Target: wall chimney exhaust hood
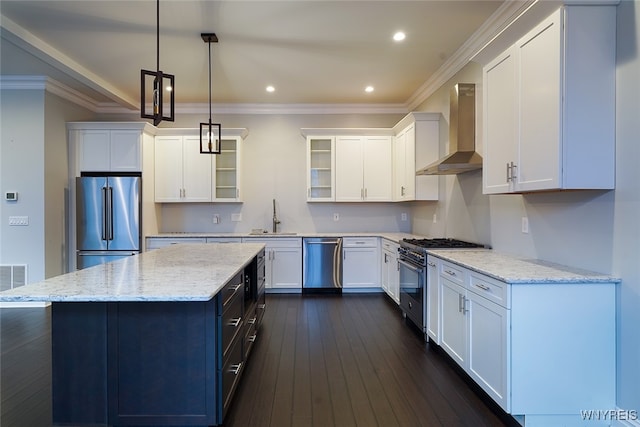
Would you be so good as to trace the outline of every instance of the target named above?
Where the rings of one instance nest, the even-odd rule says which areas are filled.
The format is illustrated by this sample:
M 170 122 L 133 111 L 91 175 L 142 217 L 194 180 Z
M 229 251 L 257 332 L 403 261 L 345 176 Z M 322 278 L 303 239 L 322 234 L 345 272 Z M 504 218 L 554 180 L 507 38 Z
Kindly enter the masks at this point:
M 483 161 L 481 156 L 475 150 L 475 84 L 463 83 L 458 83 L 451 89 L 450 96 L 449 139 L 450 154 L 417 171 L 415 175 L 441 175 L 456 174 L 481 169 Z

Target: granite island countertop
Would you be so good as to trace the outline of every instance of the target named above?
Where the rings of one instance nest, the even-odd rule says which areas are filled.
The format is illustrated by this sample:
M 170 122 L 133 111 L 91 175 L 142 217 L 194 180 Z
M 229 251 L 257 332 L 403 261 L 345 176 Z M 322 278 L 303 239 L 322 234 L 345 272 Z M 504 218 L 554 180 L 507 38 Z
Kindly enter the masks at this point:
M 194 244 L 174 245 L 62 275 L 6 291 L 0 293 L 0 301 L 9 302 L 41 301 L 60 302 L 104 302 L 159 301 L 208 301 L 213 297 L 264 248 L 264 244 L 256 243 L 230 243 L 221 245 L 210 244 Z
M 399 243 L 403 238 L 425 238 L 426 236 L 402 232 L 310 232 L 280 233 L 259 233 L 255 234 L 248 232 L 167 232 L 144 236 L 147 238 L 248 238 L 294 238 L 317 237 L 379 237 Z
M 529 259 L 485 249 L 441 250 L 427 250 L 428 254 L 434 255 L 446 261 L 452 262 L 477 272 L 511 284 L 536 283 L 540 284 L 551 283 L 619 283 L 621 279 L 608 275 L 535 259 Z

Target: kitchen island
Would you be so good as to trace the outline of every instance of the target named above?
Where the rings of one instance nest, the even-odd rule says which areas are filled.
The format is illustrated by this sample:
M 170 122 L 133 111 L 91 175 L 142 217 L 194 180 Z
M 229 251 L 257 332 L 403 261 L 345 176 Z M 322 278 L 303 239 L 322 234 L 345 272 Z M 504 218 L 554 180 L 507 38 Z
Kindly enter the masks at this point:
M 52 384 L 54 425 L 220 425 L 243 370 L 264 311 L 264 244 L 194 244 L 173 246 L 67 274 L 0 293 L 0 301 L 50 301 L 52 305 Z

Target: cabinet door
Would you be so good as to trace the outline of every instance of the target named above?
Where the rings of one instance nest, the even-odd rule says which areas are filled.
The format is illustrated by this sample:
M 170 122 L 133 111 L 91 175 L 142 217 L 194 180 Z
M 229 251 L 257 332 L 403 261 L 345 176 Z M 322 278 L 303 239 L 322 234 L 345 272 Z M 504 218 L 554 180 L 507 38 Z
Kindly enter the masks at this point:
M 212 157 L 215 164 L 215 171 L 213 193 L 213 199 L 216 201 L 229 201 L 233 202 L 240 201 L 240 148 L 241 150 L 240 138 L 223 138 L 221 142 L 221 154 Z
M 416 134 L 415 125 L 411 125 L 405 130 L 404 135 L 404 189 L 402 199 L 405 200 L 414 200 L 416 197 L 416 179 L 415 170 L 416 158 L 415 135 Z
M 562 75 L 561 62 L 561 11 L 558 11 L 516 43 L 518 63 L 518 80 L 520 143 L 517 169 L 515 173 L 518 189 L 522 191 L 560 188 L 561 150 L 560 138 L 561 134 L 561 89 L 560 84 Z
M 212 201 L 212 179 L 213 155 L 201 154 L 199 150 L 199 136 L 184 136 L 183 139 L 182 170 L 183 193 L 182 202 L 205 202 Z
M 439 275 L 436 261 L 429 256 L 427 263 L 427 288 L 426 292 L 427 298 L 426 302 L 427 312 L 427 333 L 430 339 L 439 345 L 440 343 L 440 320 Z
M 301 248 L 295 248 L 277 247 L 271 249 L 271 288 L 288 288 L 301 289 L 302 285 L 302 253 Z
M 110 130 L 86 130 L 80 132 L 81 138 L 81 149 L 80 170 L 85 171 L 102 172 L 110 170 Z
M 142 171 L 141 132 L 136 130 L 112 130 L 110 133 L 110 151 L 109 155 L 110 161 L 110 171 L 119 172 L 138 172 Z
M 440 275 L 441 319 L 441 335 L 440 340 L 441 346 L 462 368 L 466 367 L 467 355 L 467 320 L 463 308 L 464 304 L 465 290 L 461 286 Z
M 381 284 L 384 291 L 397 303 L 399 303 L 399 273 L 398 262 L 396 253 L 386 249 L 384 249 L 382 259 L 382 271 Z
M 407 186 L 407 175 L 408 177 L 406 158 L 406 130 L 404 130 L 395 137 L 394 146 L 394 183 L 393 196 L 395 201 L 402 201 L 406 200 L 408 191 Z
M 512 191 L 514 185 L 509 178 L 511 171 L 511 162 L 517 163 L 518 130 L 517 124 L 516 77 L 516 56 L 517 52 L 514 48 L 510 48 L 483 69 L 483 83 L 485 88 L 484 105 L 484 118 L 483 189 L 484 194 L 504 193 Z
M 183 185 L 182 180 L 182 152 L 183 154 L 182 139 L 180 136 L 164 136 L 155 138 L 155 202 L 177 202 L 181 201 Z
M 363 177 L 364 201 L 391 201 L 393 189 L 392 158 L 392 145 L 390 136 L 374 136 L 370 137 L 366 137 L 362 144 L 363 156 Z
M 335 137 L 310 137 L 307 138 L 307 201 L 333 201 L 335 198 L 334 190 L 335 186 Z
M 468 364 L 467 371 L 474 381 L 498 403 L 505 411 L 509 412 L 508 401 L 508 391 L 509 329 L 509 318 L 507 309 L 472 292 L 468 292 L 467 296 L 469 344 L 468 351 Z
M 380 287 L 378 259 L 378 252 L 377 248 L 343 248 L 343 288 L 361 288 Z
M 362 137 L 348 137 L 340 136 L 336 138 L 336 201 L 362 201 L 364 188 L 363 185 Z

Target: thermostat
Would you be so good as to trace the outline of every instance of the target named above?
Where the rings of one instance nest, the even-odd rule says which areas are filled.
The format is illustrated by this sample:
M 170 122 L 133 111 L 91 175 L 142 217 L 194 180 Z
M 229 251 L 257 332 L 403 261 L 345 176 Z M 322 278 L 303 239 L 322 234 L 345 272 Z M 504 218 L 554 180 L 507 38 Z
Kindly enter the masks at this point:
M 5 193 L 5 200 L 10 201 L 17 201 L 18 199 L 18 193 L 15 191 L 9 191 Z

